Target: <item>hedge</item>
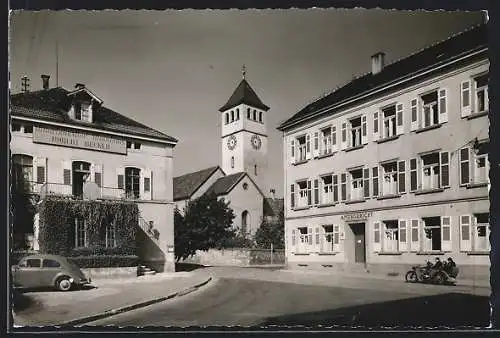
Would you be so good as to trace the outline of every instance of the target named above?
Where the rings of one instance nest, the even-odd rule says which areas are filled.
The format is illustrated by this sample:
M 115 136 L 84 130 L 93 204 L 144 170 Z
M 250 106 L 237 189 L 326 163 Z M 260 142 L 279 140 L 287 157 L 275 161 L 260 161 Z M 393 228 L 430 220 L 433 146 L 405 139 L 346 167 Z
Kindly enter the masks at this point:
M 119 267 L 134 267 L 139 265 L 139 260 L 138 256 L 132 255 L 124 255 L 120 256 L 112 255 L 103 255 L 99 256 L 96 255 L 92 256 L 86 256 L 68 257 L 69 260 L 77 264 L 81 268 L 96 268 Z
M 73 200 L 52 196 L 45 199 L 38 205 L 39 218 L 39 233 L 40 253 L 55 254 L 70 257 L 76 257 L 85 265 L 104 264 L 98 267 L 126 266 L 124 262 L 133 262 L 132 266 L 137 264 L 137 259 L 129 258 L 137 255 L 136 235 L 138 227 L 138 220 L 139 212 L 137 204 L 129 201 L 101 201 Z M 83 248 L 75 248 L 75 217 L 83 218 L 87 226 L 87 240 L 89 247 Z M 107 248 L 103 246 L 101 237 L 106 225 L 115 222 L 115 235 L 117 246 L 113 248 Z M 87 260 L 80 257 L 89 257 Z M 100 256 L 104 258 L 95 258 Z

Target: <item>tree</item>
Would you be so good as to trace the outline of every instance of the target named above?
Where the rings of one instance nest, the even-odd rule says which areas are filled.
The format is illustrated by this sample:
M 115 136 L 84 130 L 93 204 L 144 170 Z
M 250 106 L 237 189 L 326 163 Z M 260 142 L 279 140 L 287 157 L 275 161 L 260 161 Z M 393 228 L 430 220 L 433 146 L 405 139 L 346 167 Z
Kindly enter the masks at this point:
M 178 209 L 174 213 L 175 255 L 177 261 L 188 258 L 196 253 L 196 249 L 206 251 L 211 248 L 222 248 L 227 240 L 235 236 L 235 232 L 231 229 L 233 220 L 235 217 L 233 212 L 228 203 L 223 200 L 219 200 L 215 194 L 204 195 L 192 201 L 190 201 L 184 210 L 183 216 Z
M 281 209 L 277 219 L 271 221 L 264 219 L 259 228 L 256 232 L 255 236 L 255 240 L 258 246 L 262 248 L 269 248 L 272 243 L 274 248 L 284 248 L 284 213 Z

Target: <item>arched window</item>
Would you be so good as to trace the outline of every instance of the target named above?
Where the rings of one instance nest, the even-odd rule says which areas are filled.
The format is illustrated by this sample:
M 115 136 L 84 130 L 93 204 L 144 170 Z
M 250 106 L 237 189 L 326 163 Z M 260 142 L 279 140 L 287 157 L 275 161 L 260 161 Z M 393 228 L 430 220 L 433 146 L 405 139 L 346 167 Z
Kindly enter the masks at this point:
M 259 113 L 259 122 L 261 122 L 262 124 L 263 120 L 263 113 L 261 110 Z
M 247 119 L 251 119 L 251 109 L 249 108 L 247 108 Z
M 235 118 L 233 109 L 231 112 L 231 122 L 233 122 Z
M 225 124 L 228 124 L 229 122 L 229 113 L 226 113 L 225 116 Z
M 74 196 L 79 196 L 79 197 L 83 196 L 83 186 L 84 182 L 89 179 L 90 171 L 90 163 L 86 162 L 78 161 L 74 161 L 72 164 L 72 177 L 73 179 L 72 192 Z
M 239 120 L 240 119 L 239 108 L 237 108 L 236 111 L 236 120 Z
M 12 156 L 12 183 L 14 191 L 19 191 L 30 192 L 31 183 L 33 180 L 33 156 L 17 154 Z
M 253 113 L 253 120 L 256 121 L 257 121 L 257 118 L 256 111 L 254 108 Z
M 132 198 L 139 198 L 140 196 L 140 169 L 132 167 L 126 167 L 125 170 L 125 192 L 127 197 Z
M 231 159 L 231 168 L 234 168 L 234 156 L 232 156 Z
M 243 234 L 247 234 L 249 221 L 249 214 L 247 210 L 246 210 L 242 212 L 241 217 L 241 233 Z

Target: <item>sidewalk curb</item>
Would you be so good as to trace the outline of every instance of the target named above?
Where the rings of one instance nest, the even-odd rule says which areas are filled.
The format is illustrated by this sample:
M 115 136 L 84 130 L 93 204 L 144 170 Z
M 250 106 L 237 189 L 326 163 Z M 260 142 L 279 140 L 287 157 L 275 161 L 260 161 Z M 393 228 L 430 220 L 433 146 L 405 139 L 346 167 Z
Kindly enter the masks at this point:
M 74 326 L 83 324 L 106 318 L 115 315 L 130 311 L 141 308 L 158 303 L 177 297 L 183 296 L 188 294 L 196 290 L 212 281 L 212 277 L 209 277 L 208 279 L 196 285 L 176 292 L 166 296 L 152 299 L 143 302 L 130 305 L 115 309 L 108 310 L 102 313 L 97 314 L 76 319 L 64 322 L 59 324 L 54 325 L 62 327 L 67 326 Z

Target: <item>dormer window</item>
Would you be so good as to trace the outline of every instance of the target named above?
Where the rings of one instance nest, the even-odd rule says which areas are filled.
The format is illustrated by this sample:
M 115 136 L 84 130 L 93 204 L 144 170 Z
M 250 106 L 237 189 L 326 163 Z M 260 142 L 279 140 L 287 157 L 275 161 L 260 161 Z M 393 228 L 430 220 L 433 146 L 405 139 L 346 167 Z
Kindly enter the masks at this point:
M 74 119 L 77 120 L 87 122 L 91 122 L 92 120 L 92 106 L 90 102 L 75 102 L 73 106 L 74 110 Z

